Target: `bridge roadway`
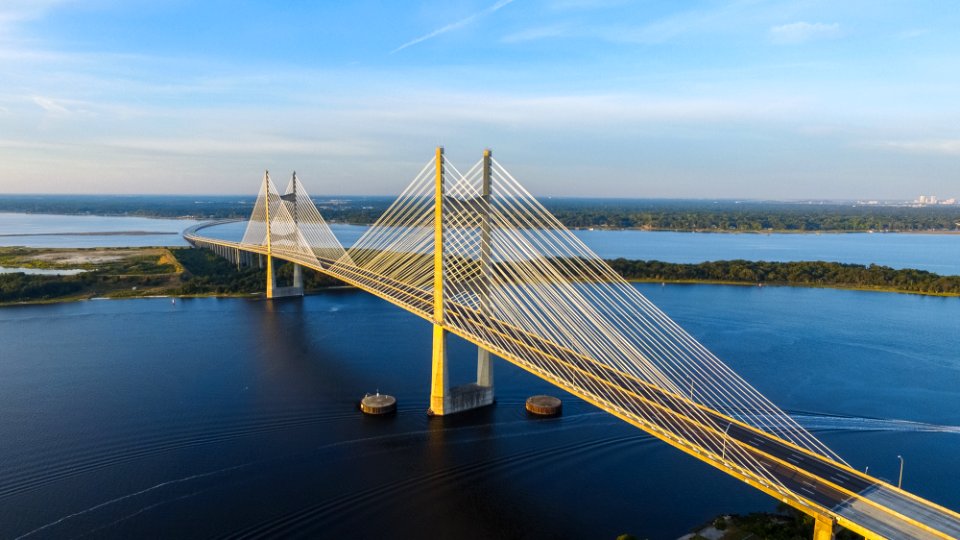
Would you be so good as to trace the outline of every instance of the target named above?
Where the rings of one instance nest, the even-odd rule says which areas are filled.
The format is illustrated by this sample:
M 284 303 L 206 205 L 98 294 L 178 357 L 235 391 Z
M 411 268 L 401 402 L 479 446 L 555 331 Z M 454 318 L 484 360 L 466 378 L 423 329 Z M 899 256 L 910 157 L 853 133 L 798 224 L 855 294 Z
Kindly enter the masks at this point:
M 448 301 L 443 325 L 447 330 L 588 401 L 693 456 L 806 513 L 813 512 L 836 520 L 839 525 L 870 538 L 908 539 L 960 538 L 960 514 L 913 495 L 826 457 L 812 452 L 754 427 L 557 345 L 528 332 L 483 314 L 467 306 Z M 272 256 L 301 264 L 367 291 L 432 322 L 433 298 L 431 293 L 356 267 L 321 258 L 316 262 L 305 260 L 302 255 L 274 250 Z M 719 434 L 731 445 L 737 445 L 756 459 L 788 493 L 783 493 L 765 479 L 725 459 L 725 449 L 698 447 L 645 418 L 657 418 L 660 424 L 702 433 L 698 440 L 716 439 Z M 266 254 L 266 248 L 196 236 L 197 227 L 183 236 L 193 244 L 203 247 L 207 244 L 224 248 Z M 694 406 L 712 421 L 706 424 L 686 414 Z M 584 389 L 601 384 L 608 393 L 601 397 Z

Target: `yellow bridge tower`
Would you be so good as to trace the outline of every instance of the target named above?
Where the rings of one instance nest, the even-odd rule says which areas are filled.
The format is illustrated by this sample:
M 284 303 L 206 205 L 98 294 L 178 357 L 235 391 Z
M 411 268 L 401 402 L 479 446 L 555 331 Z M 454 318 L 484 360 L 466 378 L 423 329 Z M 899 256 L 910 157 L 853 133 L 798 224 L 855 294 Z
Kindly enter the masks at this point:
M 478 346 L 477 382 L 454 387 L 449 386 L 446 346 L 446 330 L 444 324 L 444 154 L 443 147 L 437 147 L 435 155 L 434 234 L 433 325 L 432 370 L 429 416 L 443 416 L 491 405 L 494 401 L 492 365 L 489 351 Z M 490 225 L 489 210 L 491 191 L 491 150 L 485 150 L 483 164 L 481 234 L 480 258 L 483 293 L 480 298 L 480 312 L 487 312 L 489 308 Z

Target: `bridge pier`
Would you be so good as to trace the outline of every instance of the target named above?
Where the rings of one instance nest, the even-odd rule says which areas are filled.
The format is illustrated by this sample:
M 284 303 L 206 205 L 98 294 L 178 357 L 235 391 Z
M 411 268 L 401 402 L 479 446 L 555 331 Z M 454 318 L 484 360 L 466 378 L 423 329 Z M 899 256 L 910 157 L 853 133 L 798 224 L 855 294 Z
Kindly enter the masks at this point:
M 430 406 L 427 412 L 431 416 L 444 416 L 488 406 L 494 404 L 494 391 L 492 381 L 492 372 L 488 351 L 480 349 L 478 356 L 484 360 L 478 360 L 478 376 L 476 382 L 450 387 L 449 382 L 446 348 L 447 333 L 441 325 L 433 324 L 433 349 Z
M 276 284 L 276 278 L 275 273 L 268 269 L 267 298 L 303 297 L 304 293 L 302 267 L 300 264 L 293 263 L 293 283 L 289 286 L 278 287 Z M 272 257 L 267 258 L 272 260 Z
M 836 528 L 834 520 L 820 516 L 814 516 L 815 521 L 814 526 L 813 540 L 834 540 Z
M 434 313 L 430 407 L 427 412 L 432 416 L 443 416 L 491 405 L 494 401 L 492 369 L 488 350 L 478 349 L 477 382 L 454 387 L 450 387 L 447 365 L 446 340 L 447 336 L 443 324 L 444 317 L 443 274 L 443 149 L 439 146 L 436 151 L 436 161 L 434 255 Z M 485 164 L 485 183 L 489 186 L 489 167 Z M 486 299 L 480 302 L 485 305 Z M 485 230 L 490 231 L 487 224 Z
M 304 294 L 303 293 L 303 277 L 302 266 L 299 264 L 294 264 L 293 273 L 293 287 L 300 290 L 300 295 Z
M 267 299 L 296 296 L 303 296 L 302 266 L 298 264 L 294 264 L 293 286 L 277 287 L 272 257 L 272 238 L 270 214 L 270 192 L 269 173 L 265 170 L 264 179 L 265 208 L 266 242 L 266 290 L 265 294 Z M 263 266 L 263 254 L 260 258 L 261 269 Z M 296 227 L 296 219 L 294 215 L 294 224 Z M 295 206 L 295 192 L 293 201 Z
M 481 313 L 488 314 L 490 309 L 490 302 L 489 291 L 490 287 L 491 247 L 490 219 L 491 177 L 491 164 L 492 152 L 488 149 L 483 151 L 481 196 L 483 207 L 480 228 L 481 236 L 480 249 L 481 285 L 479 295 L 479 306 Z M 477 386 L 485 390 L 489 394 L 484 396 L 484 400 L 489 400 L 488 404 L 492 404 L 494 399 L 492 365 L 489 351 L 478 346 Z
M 272 257 L 268 254 L 266 257 L 266 287 L 265 294 L 266 298 L 270 299 L 274 298 L 274 295 L 276 287 L 276 282 L 273 270 L 273 264 Z

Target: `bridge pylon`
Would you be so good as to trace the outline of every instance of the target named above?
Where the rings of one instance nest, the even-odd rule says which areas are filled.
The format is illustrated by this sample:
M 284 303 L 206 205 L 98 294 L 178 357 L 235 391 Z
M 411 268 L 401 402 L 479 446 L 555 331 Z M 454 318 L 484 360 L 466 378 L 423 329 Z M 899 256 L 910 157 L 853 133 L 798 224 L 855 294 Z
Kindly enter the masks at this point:
M 446 334 L 451 332 L 689 455 L 814 518 L 813 538 L 826 540 L 842 527 L 869 538 L 926 538 L 948 540 L 960 538 L 960 514 L 855 469 L 675 323 L 551 215 L 489 152 L 464 175 L 444 161 L 442 148 L 437 150 L 435 178 L 433 159 L 424 166 L 404 192 L 348 251 L 343 248 L 299 182 L 294 188 L 297 208 L 291 209 L 267 175 L 240 243 L 203 235 L 197 232 L 218 222 L 201 223 L 184 231 L 183 237 L 194 246 L 212 249 L 218 255 L 268 263 L 273 295 L 273 258 L 300 264 L 368 292 L 426 320 L 433 326 L 433 364 L 430 411 L 443 416 L 493 402 L 489 355 L 479 352 L 477 382 L 451 389 L 447 373 Z M 496 196 L 490 196 L 490 174 L 496 179 Z
M 270 198 L 270 182 L 269 171 L 265 171 L 264 175 L 265 201 L 265 207 L 266 217 L 265 221 L 266 227 L 266 288 L 265 295 L 268 300 L 274 298 L 274 291 L 276 287 L 275 276 L 273 270 L 271 239 Z
M 481 196 L 482 202 L 482 214 L 480 222 L 480 262 L 481 276 L 479 292 L 479 309 L 481 314 L 489 315 L 490 309 L 491 257 L 490 205 L 491 191 L 491 170 L 492 154 L 491 150 L 487 149 L 483 151 Z M 477 385 L 484 388 L 489 388 L 490 400 L 493 401 L 493 376 L 492 365 L 489 351 L 478 346 Z
M 836 529 L 837 529 L 835 520 L 818 515 L 814 515 L 814 527 L 813 540 L 834 540 Z
M 491 405 L 494 401 L 492 365 L 489 351 L 478 346 L 477 382 L 450 388 L 447 362 L 446 343 L 447 334 L 444 324 L 444 226 L 443 202 L 444 198 L 444 158 L 443 147 L 437 147 L 435 157 L 434 224 L 433 338 L 430 407 L 427 412 L 432 416 L 443 416 Z M 481 219 L 481 252 L 480 261 L 485 293 L 480 295 L 480 308 L 483 313 L 489 309 L 489 275 L 490 253 L 490 228 L 489 213 L 491 152 L 485 149 L 483 167 L 483 215 Z
M 265 262 L 267 277 L 265 297 L 269 299 L 277 298 L 303 296 L 303 280 L 302 267 L 299 263 L 293 262 L 293 274 L 292 285 L 288 286 L 278 287 L 276 281 L 276 275 L 273 264 L 273 234 L 270 211 L 271 204 L 275 204 L 282 215 L 291 217 L 293 230 L 298 231 L 299 225 L 297 203 L 297 188 L 298 182 L 295 171 L 292 175 L 292 179 L 287 193 L 279 196 L 279 200 L 271 202 L 270 194 L 271 188 L 268 170 L 264 176 L 266 242 L 265 240 L 266 249 Z M 279 207 L 286 206 L 285 210 Z M 273 219 L 278 219 L 275 215 Z

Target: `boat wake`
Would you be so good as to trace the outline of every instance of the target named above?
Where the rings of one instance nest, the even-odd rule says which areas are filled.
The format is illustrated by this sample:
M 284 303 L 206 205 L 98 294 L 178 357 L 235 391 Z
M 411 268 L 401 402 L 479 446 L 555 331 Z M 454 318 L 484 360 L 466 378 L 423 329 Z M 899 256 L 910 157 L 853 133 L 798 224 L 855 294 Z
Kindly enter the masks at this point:
M 921 432 L 960 433 L 960 426 L 945 425 L 897 419 L 890 419 L 850 416 L 825 415 L 810 413 L 791 413 L 790 416 L 806 429 L 813 431 L 873 431 L 896 432 Z

